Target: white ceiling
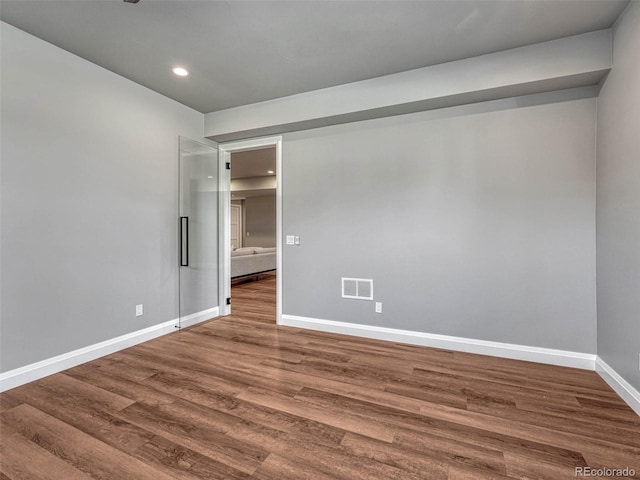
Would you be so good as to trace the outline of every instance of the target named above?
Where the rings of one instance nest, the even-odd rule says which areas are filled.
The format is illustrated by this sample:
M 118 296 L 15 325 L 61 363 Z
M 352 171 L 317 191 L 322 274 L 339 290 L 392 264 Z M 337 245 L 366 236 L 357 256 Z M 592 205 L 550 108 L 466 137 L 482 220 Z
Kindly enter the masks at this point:
M 125 3 L 121 0 L 2 0 L 0 12 L 2 20 L 71 52 L 204 113 L 432 65 L 610 27 L 629 0 L 413 1 L 396 0 L 376 1 L 240 1 L 142 0 L 137 4 Z M 180 78 L 170 72 L 177 64 L 191 71 L 190 77 Z

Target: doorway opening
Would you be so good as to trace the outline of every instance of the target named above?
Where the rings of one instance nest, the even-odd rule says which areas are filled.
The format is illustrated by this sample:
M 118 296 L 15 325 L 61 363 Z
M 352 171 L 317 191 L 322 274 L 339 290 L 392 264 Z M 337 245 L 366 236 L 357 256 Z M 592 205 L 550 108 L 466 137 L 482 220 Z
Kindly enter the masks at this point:
M 280 171 L 281 167 L 281 137 L 274 137 L 220 145 L 221 161 L 228 166 L 228 193 L 226 197 L 228 205 L 223 206 L 221 222 L 227 226 L 228 235 L 223 246 L 224 279 L 231 302 L 221 314 L 244 313 L 247 302 L 255 307 L 257 299 L 264 308 L 260 312 L 264 321 L 280 324 L 281 310 L 281 240 L 282 236 L 281 219 Z

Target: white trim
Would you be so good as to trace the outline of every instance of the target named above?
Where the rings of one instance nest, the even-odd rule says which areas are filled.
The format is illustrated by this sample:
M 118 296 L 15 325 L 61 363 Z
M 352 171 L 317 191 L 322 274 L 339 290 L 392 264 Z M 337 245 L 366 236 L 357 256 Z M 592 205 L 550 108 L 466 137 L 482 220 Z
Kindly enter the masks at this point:
M 596 364 L 595 368 L 597 372 L 626 403 L 640 416 L 640 392 L 637 390 L 623 378 L 599 356 L 596 358 Z
M 513 344 L 473 339 L 382 327 L 341 322 L 304 317 L 284 314 L 282 318 L 282 325 L 383 340 L 452 350 L 485 355 L 557 365 L 591 370 L 595 369 L 596 354 L 592 354 Z
M 178 319 L 165 322 L 85 347 L 18 368 L 0 374 L 0 392 L 8 390 L 87 362 L 170 333 L 176 331 L 178 326 Z M 218 315 L 218 306 L 210 309 L 187 316 L 182 319 L 182 328 L 210 319 Z
M 226 151 L 230 152 L 234 151 L 234 152 L 246 150 L 250 150 L 263 147 L 270 146 L 274 146 L 278 144 L 281 140 L 282 136 L 274 136 L 270 137 L 265 137 L 242 140 L 224 143 L 220 143 L 220 148 Z
M 213 318 L 220 316 L 220 310 L 218 306 L 192 314 L 180 318 L 180 330 L 194 325 Z
M 276 150 L 276 247 L 277 269 L 276 308 L 276 323 L 281 325 L 282 313 L 282 191 L 282 136 L 274 136 L 224 143 L 219 145 L 219 150 L 222 155 L 222 162 L 230 161 L 230 154 L 234 152 L 270 146 L 275 146 Z M 226 272 L 230 272 L 230 242 L 228 231 L 230 227 L 230 220 L 225 212 L 222 224 L 227 232 L 225 236 L 226 240 L 223 246 L 221 264 Z M 230 274 L 225 272 L 225 291 L 221 298 L 224 299 L 231 295 Z M 221 315 L 227 315 L 231 313 L 231 308 L 222 304 Z M 230 190 L 230 185 L 224 187 Z
M 283 274 L 282 264 L 283 252 L 282 245 L 283 247 L 283 192 L 282 185 L 283 174 L 282 137 L 278 136 L 276 142 L 276 232 L 277 269 L 276 306 L 276 325 L 282 324 L 282 316 Z
M 219 297 L 220 313 L 222 316 L 231 314 L 231 307 L 227 304 L 226 299 L 231 297 L 230 236 L 230 207 L 231 203 L 230 170 L 226 170 L 226 163 L 231 161 L 229 152 L 219 145 L 219 168 L 218 172 L 219 206 L 219 225 L 224 227 L 219 229 L 219 262 L 220 266 L 218 279 L 219 289 Z

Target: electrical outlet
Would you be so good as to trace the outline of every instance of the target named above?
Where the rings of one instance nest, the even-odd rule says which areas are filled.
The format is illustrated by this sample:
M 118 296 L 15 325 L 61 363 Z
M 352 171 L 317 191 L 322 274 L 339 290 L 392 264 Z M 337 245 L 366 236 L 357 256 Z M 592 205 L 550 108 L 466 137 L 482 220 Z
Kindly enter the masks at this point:
M 375 313 L 382 313 L 382 302 L 375 302 Z
M 137 306 L 136 304 L 135 315 L 138 316 L 142 316 L 143 314 L 143 304 L 138 304 Z

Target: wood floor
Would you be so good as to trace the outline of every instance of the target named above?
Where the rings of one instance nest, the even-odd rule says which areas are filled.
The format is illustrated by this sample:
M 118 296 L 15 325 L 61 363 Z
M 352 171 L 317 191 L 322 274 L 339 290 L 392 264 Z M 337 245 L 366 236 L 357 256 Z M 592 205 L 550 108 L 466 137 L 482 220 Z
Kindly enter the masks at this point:
M 275 326 L 275 276 L 233 287 L 233 315 L 168 335 L 1 394 L 1 480 L 44 479 L 172 480 L 179 479 L 363 479 L 574 479 L 576 467 L 635 468 L 635 478 L 640 478 L 640 418 L 593 372 L 321 333 Z

